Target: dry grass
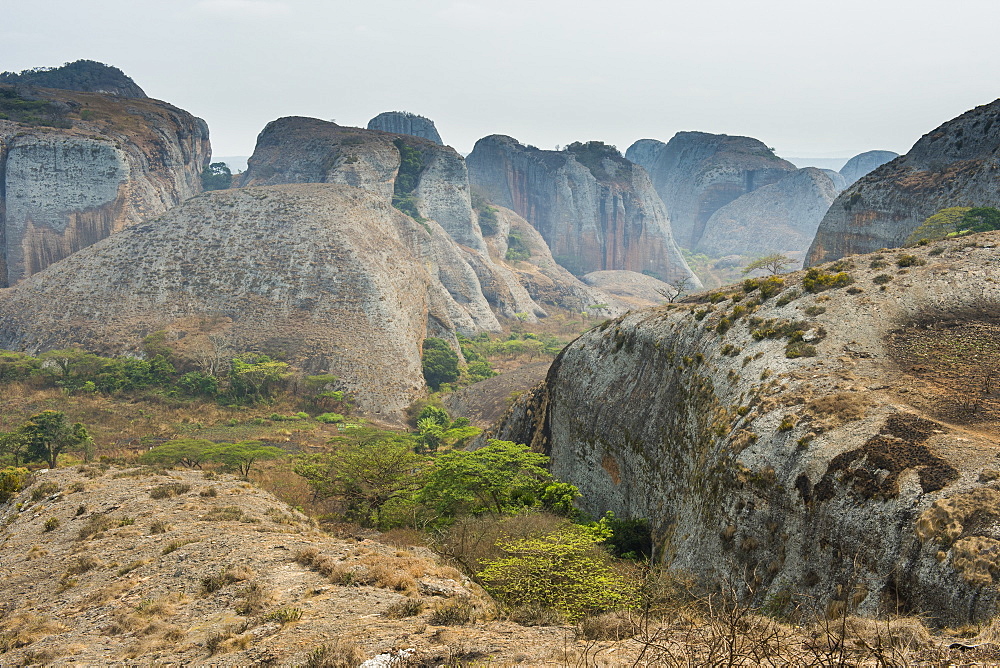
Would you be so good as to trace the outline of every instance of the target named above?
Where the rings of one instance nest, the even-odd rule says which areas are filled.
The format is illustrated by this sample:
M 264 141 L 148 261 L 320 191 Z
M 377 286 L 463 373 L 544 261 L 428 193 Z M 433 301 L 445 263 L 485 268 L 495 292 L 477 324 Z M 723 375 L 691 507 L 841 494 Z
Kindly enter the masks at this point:
M 338 638 L 327 644 L 320 645 L 309 653 L 304 664 L 304 668 L 354 668 L 366 660 L 366 656 L 355 642 Z
M 27 613 L 20 613 L 3 619 L 0 623 L 0 652 L 6 652 L 14 649 L 28 646 L 49 635 L 64 632 L 70 628 L 66 625 L 42 615 Z
M 339 558 L 322 554 L 315 548 L 307 548 L 298 552 L 294 558 L 296 562 L 312 568 L 335 583 L 362 585 L 392 590 L 409 595 L 414 595 L 418 592 L 417 579 L 427 576 L 442 577 L 452 579 L 461 576 L 453 569 L 439 566 L 431 560 L 414 556 L 405 551 L 398 551 L 393 555 L 360 547 L 352 553 Z

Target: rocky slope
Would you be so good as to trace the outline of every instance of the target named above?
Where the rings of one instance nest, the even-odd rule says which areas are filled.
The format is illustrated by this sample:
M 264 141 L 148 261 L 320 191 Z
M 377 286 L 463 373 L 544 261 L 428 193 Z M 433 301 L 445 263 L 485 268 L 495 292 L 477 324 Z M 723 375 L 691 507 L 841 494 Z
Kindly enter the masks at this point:
M 435 666 L 461 657 L 510 665 L 517 663 L 540 665 L 565 652 L 567 628 L 526 628 L 507 622 L 481 620 L 470 626 L 435 624 L 432 615 L 439 609 L 463 604 L 490 619 L 492 604 L 480 590 L 424 547 L 386 545 L 362 536 L 339 539 L 318 530 L 311 520 L 269 494 L 224 474 L 208 480 L 200 471 L 172 471 L 162 475 L 143 469 L 114 469 L 88 466 L 37 473 L 34 484 L 0 509 L 0 568 L 5 594 L 0 616 L 0 662 L 4 665 L 103 665 L 109 663 L 176 663 L 208 665 L 344 665 L 387 666 L 393 657 L 408 656 Z M 569 652 L 584 651 L 586 643 L 569 640 Z
M 821 222 L 807 258 L 807 265 L 818 264 L 848 255 L 903 245 L 908 235 L 928 217 L 943 208 L 955 206 L 1000 206 L 1000 99 L 969 111 L 943 124 L 920 139 L 907 154 L 883 165 L 863 177 L 839 196 Z
M 593 148 L 593 143 L 583 146 L 584 150 L 594 149 L 585 157 L 566 151 L 544 151 L 524 145 L 507 136 L 493 135 L 479 140 L 467 160 L 471 184 L 490 201 L 513 210 L 530 222 L 543 237 L 557 262 L 577 275 L 604 270 L 623 270 L 649 273 L 667 282 L 685 278 L 697 282 L 682 258 L 673 238 L 669 219 L 644 170 L 635 168 L 610 147 Z
M 371 119 L 367 125 L 368 129 L 415 136 L 430 140 L 442 146 L 443 142 L 432 120 L 409 112 L 391 111 L 393 112 L 384 112 Z
M 207 126 L 202 120 L 164 102 L 148 99 L 124 99 L 96 93 L 0 86 L 0 103 L 12 108 L 23 102 L 44 104 L 58 118 L 53 122 L 67 127 L 26 126 L 13 120 L 0 120 L 0 287 L 12 284 L 117 231 L 162 212 L 201 191 L 200 172 L 211 156 Z
M 862 177 L 884 164 L 898 157 L 897 153 L 890 151 L 872 150 L 860 154 L 853 157 L 841 168 L 840 173 L 844 178 L 847 186 L 851 185 Z
M 281 356 L 309 372 L 324 371 L 335 374 L 356 397 L 359 409 L 393 419 L 424 389 L 419 350 L 425 336 L 453 337 L 456 330 L 469 334 L 499 327 L 475 275 L 437 222 L 420 224 L 364 190 L 333 184 L 300 184 L 218 191 L 197 196 L 161 216 L 132 227 L 79 252 L 0 293 L 0 348 L 34 351 L 77 344 L 86 349 L 118 353 L 137 351 L 142 337 L 163 328 L 184 347 L 185 339 L 224 359 L 240 352 L 257 350 Z
M 778 182 L 764 186 L 745 194 L 717 210 L 708 220 L 695 250 L 716 257 L 734 254 L 758 256 L 779 252 L 801 261 L 813 238 L 817 227 L 839 192 L 832 180 L 821 169 L 805 168 L 790 173 Z
M 480 213 L 473 209 L 465 160 L 454 150 L 417 137 L 340 126 L 315 119 L 292 117 L 271 122 L 260 135 L 243 182 L 243 186 L 309 182 L 346 184 L 371 192 L 387 202 L 404 200 L 418 218 L 437 221 L 447 234 L 434 237 L 435 247 L 452 247 L 463 257 L 464 263 L 442 263 L 442 281 L 461 303 L 473 304 L 485 298 L 501 316 L 512 317 L 520 312 L 530 320 L 547 315 L 542 302 L 576 310 L 593 292 L 566 272 L 557 270 L 543 241 L 524 238 L 531 250 L 525 262 L 507 262 L 506 255 L 509 231 L 520 223 L 501 212 L 498 223 L 492 223 L 485 235 L 479 221 Z M 414 173 L 400 177 L 403 151 L 410 155 L 408 166 Z M 479 319 L 481 327 L 494 330 L 499 326 L 485 314 Z M 396 185 L 405 181 L 411 185 L 405 193 Z M 605 295 L 596 301 L 609 301 Z M 625 310 L 615 307 L 616 314 Z
M 553 473 L 581 487 L 587 512 L 649 518 L 661 561 L 711 582 L 723 582 L 778 611 L 800 604 L 836 615 L 848 609 L 870 614 L 918 612 L 941 624 L 958 624 L 995 614 L 1000 570 L 1000 449 L 996 437 L 1000 406 L 990 380 L 1000 368 L 1000 253 L 1000 233 L 990 233 L 905 252 L 859 257 L 819 270 L 786 275 L 769 287 L 735 286 L 728 291 L 743 299 L 701 299 L 628 314 L 580 337 L 555 360 L 544 384 L 513 407 L 494 435 L 528 443 L 551 456 Z M 838 286 L 815 294 L 809 287 Z
M 794 165 L 777 157 L 764 143 L 752 138 L 695 132 L 679 132 L 667 143 L 652 139 L 642 139 L 630 146 L 624 157 L 646 169 L 656 191 L 662 199 L 670 216 L 675 239 L 682 248 L 694 248 L 699 242 L 709 219 L 715 211 L 744 194 L 778 181 L 796 169 Z

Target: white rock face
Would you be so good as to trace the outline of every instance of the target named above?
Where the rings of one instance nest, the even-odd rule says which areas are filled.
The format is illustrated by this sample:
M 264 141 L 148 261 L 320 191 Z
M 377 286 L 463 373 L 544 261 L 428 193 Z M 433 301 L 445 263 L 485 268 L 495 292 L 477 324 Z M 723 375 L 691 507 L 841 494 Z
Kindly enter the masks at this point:
M 844 178 L 846 182 L 844 189 L 872 171 L 884 164 L 900 156 L 899 154 L 891 151 L 874 150 L 859 154 L 853 157 L 841 168 L 840 173 Z

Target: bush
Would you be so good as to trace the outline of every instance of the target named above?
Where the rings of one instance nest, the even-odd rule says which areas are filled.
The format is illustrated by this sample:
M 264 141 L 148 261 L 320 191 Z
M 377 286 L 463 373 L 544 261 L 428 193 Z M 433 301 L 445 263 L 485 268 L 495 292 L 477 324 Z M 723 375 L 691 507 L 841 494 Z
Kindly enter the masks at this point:
M 60 526 L 60 522 L 58 518 L 54 517 L 50 517 L 44 524 L 44 532 L 50 532 L 54 530 Z
M 877 285 L 884 285 L 892 281 L 893 276 L 886 274 L 879 274 L 872 279 L 873 283 Z
M 427 384 L 436 392 L 443 383 L 453 383 L 459 379 L 458 355 L 444 340 L 439 338 L 429 337 L 423 341 L 422 371 Z
M 803 279 L 803 288 L 809 292 L 816 293 L 830 289 L 846 286 L 853 282 L 853 280 L 848 273 L 842 271 L 835 274 L 826 273 L 819 269 L 814 267 L 809 269 Z
M 925 264 L 925 261 L 912 254 L 902 254 L 896 258 L 896 265 L 902 268 L 915 266 L 919 266 Z
M 12 498 L 27 485 L 29 478 L 29 473 L 27 469 L 19 467 L 5 467 L 0 469 L 0 504 L 8 502 Z

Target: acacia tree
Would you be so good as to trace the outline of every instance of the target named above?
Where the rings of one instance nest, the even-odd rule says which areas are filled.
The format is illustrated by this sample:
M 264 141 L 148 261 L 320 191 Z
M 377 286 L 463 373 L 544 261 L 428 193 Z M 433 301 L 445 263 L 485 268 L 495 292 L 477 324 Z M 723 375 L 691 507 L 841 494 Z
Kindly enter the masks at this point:
M 787 272 L 789 268 L 795 264 L 795 260 L 779 253 L 774 253 L 755 259 L 743 268 L 742 273 L 746 275 L 756 271 L 766 271 L 770 275 L 775 275 Z
M 260 441 L 243 441 L 235 443 L 221 443 L 209 448 L 205 454 L 205 459 L 222 463 L 227 467 L 238 471 L 243 478 L 247 477 L 254 463 L 261 461 L 278 459 L 285 455 L 285 451 L 275 446 L 264 446 Z
M 91 439 L 84 425 L 80 423 L 69 424 L 64 413 L 57 411 L 47 410 L 31 417 L 20 429 L 29 442 L 28 453 L 47 462 L 50 468 L 56 468 L 58 456 L 65 451 L 87 445 L 91 443 Z
M 139 461 L 148 464 L 160 464 L 170 466 L 180 465 L 189 468 L 201 468 L 202 464 L 210 459 L 212 449 L 216 447 L 215 443 L 206 439 L 174 439 L 157 446 L 140 456 Z

